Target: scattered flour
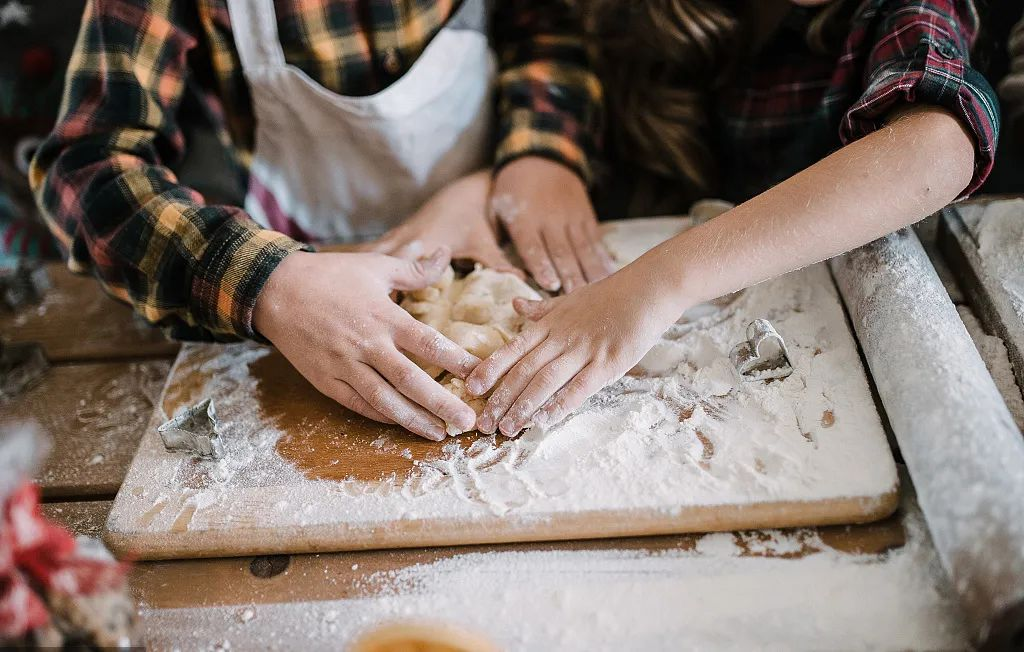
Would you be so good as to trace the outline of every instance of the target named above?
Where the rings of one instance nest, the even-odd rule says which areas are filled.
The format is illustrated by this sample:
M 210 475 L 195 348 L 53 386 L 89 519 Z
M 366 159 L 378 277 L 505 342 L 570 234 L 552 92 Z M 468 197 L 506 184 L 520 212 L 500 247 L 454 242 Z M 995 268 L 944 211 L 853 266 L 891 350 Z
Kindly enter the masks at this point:
M 827 268 L 819 264 L 688 312 L 670 329 L 630 375 L 604 389 L 567 420 L 545 431 L 535 427 L 514 440 L 483 436 L 468 444 L 451 440 L 437 457 L 412 460 L 417 467 L 408 475 L 378 482 L 309 480 L 275 453 L 274 444 L 281 434 L 253 401 L 256 384 L 248 365 L 269 351 L 253 344 L 185 346 L 175 366 L 198 366 L 208 380 L 201 395 L 214 397 L 222 426 L 225 458 L 214 464 L 168 454 L 151 432 L 144 440 L 110 518 L 111 532 L 170 532 L 200 536 L 244 524 L 266 529 L 344 524 L 380 541 L 389 522 L 439 520 L 474 525 L 479 532 L 517 519 L 543 529 L 543 522 L 559 515 L 600 510 L 630 510 L 672 519 L 689 507 L 884 496 L 897 486 L 895 467 L 854 343 Z M 772 382 L 743 382 L 728 362 L 728 353 L 754 318 L 768 317 L 787 340 L 795 371 L 789 378 Z M 685 227 L 687 220 L 659 219 L 611 227 L 606 239 L 621 264 Z M 372 446 L 398 454 L 406 445 L 385 434 Z M 288 510 L 266 510 L 280 501 L 289 502 Z
M 142 619 L 150 643 L 158 648 L 202 649 L 213 631 L 242 648 L 255 644 L 268 649 L 335 649 L 388 621 L 450 623 L 490 639 L 502 650 L 637 650 L 726 649 L 849 650 L 968 649 L 963 622 L 918 512 L 912 508 L 906 517 L 907 545 L 881 554 L 848 554 L 829 548 L 813 530 L 710 534 L 698 539 L 695 549 L 574 551 L 570 550 L 532 550 L 458 554 L 438 561 L 370 575 L 355 599 L 256 605 L 259 617 L 240 625 L 233 605 L 200 609 L 154 609 L 143 606 Z M 787 558 L 799 550 L 804 556 Z
M 1024 432 L 1024 397 L 1017 384 L 1004 342 L 998 337 L 987 334 L 983 326 L 969 306 L 959 305 L 957 309 L 978 350 L 1006 403 L 1018 427 Z
M 1017 316 L 1024 322 L 1024 200 L 997 201 L 988 205 L 977 221 L 971 225 L 972 233 L 978 241 L 980 255 L 986 268 L 992 277 L 998 280 L 1008 294 Z

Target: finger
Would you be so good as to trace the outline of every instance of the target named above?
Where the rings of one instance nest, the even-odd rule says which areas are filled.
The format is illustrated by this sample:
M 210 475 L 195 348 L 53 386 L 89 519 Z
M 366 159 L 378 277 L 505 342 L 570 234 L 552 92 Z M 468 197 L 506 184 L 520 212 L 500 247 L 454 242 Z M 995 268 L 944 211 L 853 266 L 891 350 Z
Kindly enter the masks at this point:
M 505 253 L 495 244 L 490 244 L 486 245 L 478 245 L 467 251 L 465 257 L 481 264 L 485 267 L 499 271 L 512 274 L 521 279 L 525 279 L 525 274 L 511 262 Z
M 360 363 L 357 371 L 349 381 L 352 386 L 373 409 L 415 434 L 434 441 L 440 441 L 446 438 L 445 424 L 438 418 L 403 396 L 393 387 L 375 370 L 364 363 Z
M 547 427 L 558 423 L 581 406 L 588 398 L 602 389 L 606 383 L 609 374 L 603 373 L 596 363 L 591 362 L 549 399 L 543 407 L 532 416 L 534 424 L 541 427 Z
M 467 378 L 467 389 L 473 396 L 481 396 L 487 393 L 503 375 L 509 371 L 515 364 L 545 339 L 547 333 L 544 329 L 534 326 L 529 326 L 515 338 L 493 353 L 485 360 L 478 365 Z
M 586 363 L 585 359 L 575 360 L 572 353 L 566 352 L 556 357 L 536 373 L 499 423 L 501 433 L 509 437 L 514 436 L 527 426 L 533 416 L 551 397 L 577 374 Z
M 328 385 L 323 393 L 346 408 L 367 418 L 376 421 L 393 425 L 393 421 L 376 410 L 371 406 L 346 382 L 340 379 L 334 379 L 333 383 Z
M 440 367 L 464 379 L 480 364 L 480 359 L 469 353 L 435 329 L 414 319 L 399 307 L 395 313 L 397 328 L 394 337 L 395 344 L 403 350 L 413 355 L 420 361 Z
M 531 321 L 537 321 L 549 313 L 556 303 L 562 297 L 557 297 L 540 300 L 532 300 L 521 297 L 517 297 L 513 299 L 513 307 L 517 313 Z
M 563 227 L 555 227 L 544 231 L 543 238 L 546 246 L 561 281 L 561 286 L 566 294 L 586 284 L 574 251 L 568 237 L 567 230 Z
M 601 228 L 596 220 L 592 220 L 588 222 L 586 229 L 589 239 L 595 244 L 594 249 L 604 268 L 608 274 L 614 273 L 618 269 L 618 265 L 606 246 L 605 247 Z
M 493 393 L 488 399 L 477 421 L 478 430 L 490 434 L 494 432 L 510 408 L 537 374 L 559 355 L 562 350 L 552 342 L 548 340 L 523 357 L 504 377 Z
M 519 221 L 511 221 L 504 223 L 509 235 L 528 271 L 542 288 L 554 292 L 560 290 L 561 282 L 548 254 L 548 251 L 538 231 L 521 226 Z
M 610 272 L 607 265 L 607 259 L 601 256 L 598 250 L 604 248 L 600 241 L 595 241 L 591 238 L 590 230 L 579 224 L 574 223 L 569 225 L 568 230 L 569 238 L 587 282 L 595 282 L 607 276 Z
M 399 392 L 442 420 L 463 432 L 473 429 L 476 419 L 475 411 L 439 384 L 425 372 L 398 351 L 393 349 L 383 353 L 373 362 L 376 369 Z
M 440 247 L 427 258 L 415 260 L 406 260 L 394 257 L 386 257 L 386 263 L 389 267 L 387 274 L 393 288 L 404 291 L 418 290 L 433 284 L 438 280 L 450 262 L 450 252 L 447 247 Z

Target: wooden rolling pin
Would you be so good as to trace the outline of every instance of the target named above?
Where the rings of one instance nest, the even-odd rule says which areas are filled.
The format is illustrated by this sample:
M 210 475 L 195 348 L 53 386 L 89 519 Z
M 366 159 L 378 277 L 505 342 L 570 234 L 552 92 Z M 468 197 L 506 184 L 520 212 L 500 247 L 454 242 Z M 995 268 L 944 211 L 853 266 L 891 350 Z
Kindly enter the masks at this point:
M 951 577 L 976 643 L 984 649 L 1024 649 L 1024 441 L 972 340 L 913 230 L 906 229 L 833 260 L 830 264 L 850 314 L 887 415 L 916 488 L 918 499 L 943 565 Z

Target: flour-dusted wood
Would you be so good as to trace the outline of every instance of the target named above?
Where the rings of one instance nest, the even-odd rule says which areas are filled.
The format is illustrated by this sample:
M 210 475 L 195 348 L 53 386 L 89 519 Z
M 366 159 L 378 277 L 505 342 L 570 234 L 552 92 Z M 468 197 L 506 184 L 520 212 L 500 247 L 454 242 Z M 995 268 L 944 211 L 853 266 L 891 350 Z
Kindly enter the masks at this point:
M 140 362 L 120 362 L 55 365 L 48 370 L 40 383 L 3 406 L 0 423 L 4 425 L 27 421 L 36 422 L 51 440 L 52 450 L 35 478 L 47 499 L 112 498 L 117 491 L 131 463 L 139 441 L 149 421 L 168 374 L 170 362 L 165 359 Z
M 1017 649 L 1024 638 L 1024 439 L 915 233 L 906 228 L 833 260 L 831 265 L 858 334 L 903 457 L 914 480 L 919 501 L 941 561 L 950 574 L 977 642 L 991 649 Z
M 216 402 L 226 454 L 219 462 L 198 461 L 166 452 L 154 431 L 146 433 L 109 519 L 108 541 L 117 551 L 146 558 L 173 558 L 600 537 L 860 522 L 883 518 L 895 509 L 897 481 L 895 468 L 855 345 L 827 269 L 816 266 L 687 312 L 627 377 L 605 389 L 566 422 L 548 431 L 531 430 L 515 440 L 466 434 L 438 444 L 355 416 L 317 393 L 274 351 L 254 344 L 186 346 L 176 362 L 150 429 L 185 407 L 208 397 Z M 747 323 L 757 317 L 768 317 L 787 340 L 795 370 L 786 380 L 750 383 L 740 379 L 728 362 L 728 352 L 744 335 Z M 685 219 L 663 219 L 611 224 L 605 240 L 621 263 L 687 226 Z
M 42 345 L 50 362 L 78 361 L 104 361 L 150 357 L 173 357 L 180 345 L 166 338 L 160 329 L 146 325 L 128 306 L 106 295 L 97 280 L 91 276 L 72 274 L 63 263 L 50 263 L 45 266 L 51 285 L 39 304 L 26 306 L 14 312 L 0 309 L 0 330 L 5 340 L 12 342 L 36 342 Z

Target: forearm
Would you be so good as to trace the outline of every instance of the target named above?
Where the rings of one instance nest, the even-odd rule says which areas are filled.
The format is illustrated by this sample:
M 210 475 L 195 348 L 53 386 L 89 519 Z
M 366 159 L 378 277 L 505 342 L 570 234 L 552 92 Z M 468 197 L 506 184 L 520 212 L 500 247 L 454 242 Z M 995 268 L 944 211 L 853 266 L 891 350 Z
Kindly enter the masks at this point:
M 685 232 L 644 256 L 658 271 L 659 282 L 670 284 L 662 290 L 677 300 L 680 308 L 706 301 L 851 250 L 926 217 L 956 199 L 973 178 L 974 142 L 959 121 L 941 108 L 914 108 L 893 119 L 887 126 L 847 146 L 773 188 L 713 220 Z

